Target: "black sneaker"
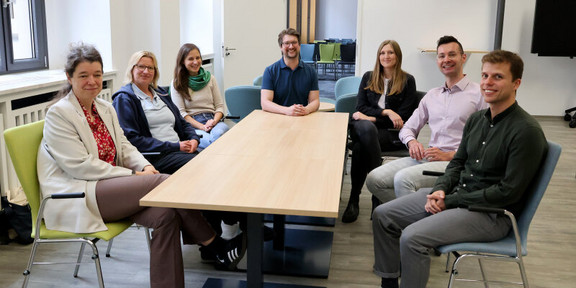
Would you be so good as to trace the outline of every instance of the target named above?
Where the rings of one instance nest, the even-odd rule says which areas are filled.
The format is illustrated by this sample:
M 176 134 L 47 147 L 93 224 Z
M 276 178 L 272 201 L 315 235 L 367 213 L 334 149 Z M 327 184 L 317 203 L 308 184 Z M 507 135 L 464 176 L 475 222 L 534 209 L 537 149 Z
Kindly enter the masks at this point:
M 227 270 L 232 271 L 236 270 L 237 265 L 244 255 L 246 251 L 246 237 L 245 233 L 241 233 L 241 234 L 228 241 L 227 242 L 224 249 L 216 254 L 216 268 L 222 270 Z
M 200 252 L 201 259 L 201 263 L 210 264 L 216 263 L 216 254 L 211 250 L 204 246 L 200 246 L 199 250 Z

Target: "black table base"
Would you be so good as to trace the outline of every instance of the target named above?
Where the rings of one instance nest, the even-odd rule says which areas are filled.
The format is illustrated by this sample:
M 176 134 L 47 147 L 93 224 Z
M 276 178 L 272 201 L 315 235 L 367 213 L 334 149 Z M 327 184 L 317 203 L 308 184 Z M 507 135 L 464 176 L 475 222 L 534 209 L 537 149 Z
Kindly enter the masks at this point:
M 208 278 L 203 287 L 204 288 L 248 288 L 246 281 L 242 280 L 226 279 L 222 279 Z M 323 287 L 313 286 L 299 285 L 291 284 L 269 283 L 264 283 L 263 288 L 321 288 Z

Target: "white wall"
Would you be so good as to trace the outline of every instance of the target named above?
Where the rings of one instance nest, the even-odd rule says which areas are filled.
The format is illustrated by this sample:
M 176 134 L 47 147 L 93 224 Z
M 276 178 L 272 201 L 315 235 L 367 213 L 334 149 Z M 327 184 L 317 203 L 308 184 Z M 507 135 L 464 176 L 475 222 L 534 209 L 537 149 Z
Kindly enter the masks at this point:
M 170 80 L 179 44 L 196 41 L 206 54 L 211 42 L 200 44 L 200 38 L 204 39 L 205 29 L 196 29 L 197 23 L 213 23 L 208 20 L 201 20 L 205 13 L 199 11 L 198 5 L 210 8 L 212 5 L 192 4 L 185 0 L 177 1 L 145 0 L 100 1 L 86 0 L 46 0 L 49 59 L 51 69 L 62 69 L 70 42 L 82 41 L 96 45 L 103 57 L 105 70 L 116 69 L 119 73 L 118 80 L 122 80 L 129 56 L 137 50 L 151 50 L 159 59 L 161 80 L 159 84 L 167 85 Z M 434 53 L 422 54 L 416 48 L 435 48 L 436 40 L 441 36 L 449 34 L 458 38 L 467 50 L 492 50 L 497 0 L 482 1 L 468 0 L 455 1 L 451 0 L 403 0 L 358 0 L 356 35 L 332 34 L 332 27 L 338 27 L 339 32 L 353 26 L 351 18 L 335 18 L 335 22 L 326 23 L 325 37 L 358 38 L 357 75 L 370 70 L 374 63 L 376 50 L 380 42 L 386 39 L 395 39 L 400 43 L 404 56 L 404 69 L 415 76 L 418 90 L 426 90 L 443 84 L 443 77 L 436 66 Z M 576 60 L 567 58 L 539 57 L 530 53 L 535 0 L 507 0 L 502 48 L 518 52 L 525 62 L 525 71 L 522 84 L 518 93 L 518 102 L 533 115 L 562 115 L 565 108 L 576 106 Z M 336 15 L 342 11 L 351 11 L 349 4 L 357 1 L 335 0 L 318 0 L 320 15 Z M 475 81 L 479 81 L 480 61 L 482 54 L 472 54 L 464 68 L 466 73 Z M 254 11 L 254 15 L 270 11 Z M 120 82 L 116 81 L 114 89 L 118 89 Z M 329 20 L 332 16 L 322 16 Z
M 159 85 L 168 85 L 172 78 L 175 60 L 180 44 L 180 1 L 144 0 L 103 1 L 81 0 L 46 0 L 46 8 L 50 69 L 63 69 L 69 43 L 81 41 L 95 45 L 102 55 L 105 71 L 116 70 L 117 74 L 113 88 L 117 91 L 124 80 L 124 75 L 129 58 L 135 52 L 141 50 L 148 50 L 155 54 L 159 63 L 160 75 Z
M 486 1 L 464 0 L 459 1 L 445 0 L 426 1 L 418 0 L 392 1 L 359 0 L 358 17 L 358 50 L 357 74 L 361 74 L 371 69 L 375 60 L 375 53 L 379 43 L 386 39 L 394 39 L 400 43 L 403 53 L 403 68 L 415 76 L 418 90 L 426 90 L 443 84 L 443 77 L 436 66 L 434 53 L 420 53 L 417 48 L 435 48 L 437 39 L 443 35 L 452 35 L 458 38 L 466 50 L 492 50 L 496 17 L 497 0 Z M 502 49 L 510 50 L 518 53 L 525 60 L 525 70 L 522 84 L 518 92 L 517 101 L 532 115 L 562 115 L 565 108 L 576 106 L 576 82 L 573 77 L 576 73 L 576 60 L 565 58 L 538 57 L 530 53 L 535 0 L 508 0 L 506 6 Z M 480 81 L 481 58 L 483 54 L 471 54 L 464 68 L 465 72 L 476 82 Z
M 181 6 L 180 10 L 181 32 L 181 44 L 190 43 L 196 44 L 200 49 L 203 55 L 214 54 L 213 36 L 214 32 L 213 1 L 199 0 L 200 1 L 180 0 Z
M 576 106 L 576 59 L 571 59 L 567 57 L 539 57 L 535 54 L 530 54 L 535 7 L 535 0 L 507 0 L 502 48 L 513 51 L 518 52 L 525 62 L 525 69 L 522 83 L 518 93 L 518 102 L 529 112 L 536 115 L 563 115 L 565 109 Z
M 94 44 L 102 55 L 105 70 L 111 70 L 113 66 L 112 63 L 110 30 L 111 30 L 109 1 L 77 0 L 45 0 L 47 33 L 49 58 L 50 69 L 63 69 L 66 60 L 69 44 L 73 42 L 77 42 L 81 41 L 85 43 Z
M 357 65 L 361 74 L 372 69 L 376 59 L 377 48 L 381 42 L 387 39 L 394 39 L 400 44 L 403 54 L 403 69 L 415 77 L 418 90 L 425 91 L 444 84 L 444 77 L 439 71 L 436 64 L 435 53 L 421 53 L 418 48 L 436 49 L 436 40 L 443 35 L 454 35 L 463 45 L 465 50 L 490 50 L 493 45 L 493 40 L 496 6 L 496 1 L 486 1 L 464 0 L 459 1 L 445 0 L 425 1 L 417 0 L 391 1 L 359 0 L 359 28 L 357 48 L 359 55 Z M 463 69 L 475 82 L 480 80 L 480 54 L 471 54 Z
M 316 19 L 316 39 L 339 38 L 356 39 L 356 26 L 357 4 L 357 0 L 317 0 Z

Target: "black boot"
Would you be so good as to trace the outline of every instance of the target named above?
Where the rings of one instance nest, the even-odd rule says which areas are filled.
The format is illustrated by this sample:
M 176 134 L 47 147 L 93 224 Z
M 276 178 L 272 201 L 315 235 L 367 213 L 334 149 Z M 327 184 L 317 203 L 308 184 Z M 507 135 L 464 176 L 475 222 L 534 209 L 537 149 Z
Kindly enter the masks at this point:
M 382 278 L 381 285 L 382 288 L 398 288 L 399 286 L 398 282 L 398 278 Z
M 358 217 L 359 211 L 359 195 L 351 195 L 351 196 L 347 205 L 347 207 L 342 217 L 342 222 L 345 223 L 351 223 L 356 221 Z

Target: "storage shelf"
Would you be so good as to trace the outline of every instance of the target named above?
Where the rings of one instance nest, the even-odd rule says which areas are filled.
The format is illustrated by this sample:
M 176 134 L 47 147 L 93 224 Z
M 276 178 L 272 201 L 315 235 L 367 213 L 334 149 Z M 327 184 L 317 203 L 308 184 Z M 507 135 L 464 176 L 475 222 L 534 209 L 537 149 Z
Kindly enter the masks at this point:
M 464 50 L 464 53 L 467 54 L 474 53 L 478 53 L 485 54 L 490 52 L 491 51 L 481 50 Z M 421 53 L 435 53 L 438 51 L 435 49 L 417 48 Z

